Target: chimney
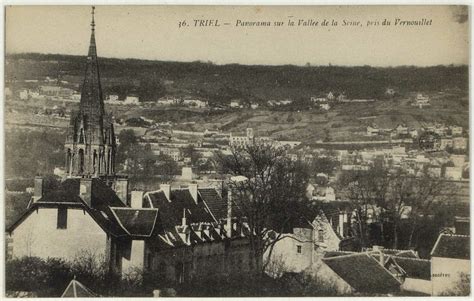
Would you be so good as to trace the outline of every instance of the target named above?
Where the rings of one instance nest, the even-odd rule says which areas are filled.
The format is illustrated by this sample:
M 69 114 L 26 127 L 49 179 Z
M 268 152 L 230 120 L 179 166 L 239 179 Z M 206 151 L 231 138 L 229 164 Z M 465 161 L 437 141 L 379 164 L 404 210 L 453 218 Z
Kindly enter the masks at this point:
M 138 209 L 143 208 L 143 200 L 144 192 L 142 191 L 132 191 L 131 194 L 131 208 Z
M 189 184 L 188 187 L 190 193 L 194 200 L 197 205 L 198 201 L 198 185 L 193 183 L 191 184 Z
M 38 176 L 36 176 L 34 180 L 34 185 L 33 202 L 34 202 L 38 201 L 43 195 L 43 183 L 44 181 L 42 177 Z
M 124 204 L 128 206 L 130 206 L 130 204 L 127 199 L 128 193 L 128 178 L 116 178 L 114 182 L 114 190 L 116 194 L 123 203 Z
M 166 197 L 169 200 L 167 201 L 171 201 L 170 199 L 171 185 L 169 184 L 160 184 L 160 188 L 164 193 Z
M 92 192 L 92 179 L 90 178 L 81 178 L 80 181 L 80 190 L 79 195 L 84 202 L 90 207 L 91 207 L 92 197 L 91 198 Z
M 384 247 L 382 246 L 374 245 L 372 249 L 374 249 L 372 250 L 378 252 L 379 256 L 379 262 L 383 267 L 385 263 L 384 252 L 383 254 Z
M 183 208 L 183 214 L 182 221 L 182 225 L 184 228 L 187 224 L 186 215 L 186 208 Z
M 182 168 L 182 172 L 181 179 L 184 181 L 192 181 L 193 177 L 192 167 L 184 167 Z
M 232 237 L 232 194 L 231 189 L 230 187 L 227 193 L 227 217 L 225 229 L 227 231 L 229 239 L 230 238 Z
M 341 237 L 344 237 L 344 212 L 340 211 L 339 213 L 338 226 L 338 232 Z

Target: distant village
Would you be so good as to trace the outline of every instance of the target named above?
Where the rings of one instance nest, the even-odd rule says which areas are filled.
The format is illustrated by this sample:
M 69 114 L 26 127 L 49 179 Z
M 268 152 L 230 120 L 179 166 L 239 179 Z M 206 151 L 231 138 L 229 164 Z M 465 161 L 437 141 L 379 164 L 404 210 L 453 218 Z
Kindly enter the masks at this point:
M 421 296 L 466 295 L 465 288 L 470 282 L 469 156 L 469 129 L 453 124 L 423 122 L 416 128 L 400 123 L 394 127 L 386 128 L 370 122 L 360 134 L 365 139 L 338 141 L 323 139 L 313 142 L 274 138 L 257 128 L 242 126 L 240 131 L 211 128 L 200 131 L 190 130 L 184 122 L 159 122 L 142 116 L 121 120 L 110 115 L 110 108 L 116 106 L 134 108 L 169 107 L 241 111 L 290 106 L 293 99 L 268 100 L 263 104 L 234 99 L 224 107 L 210 107 L 209 101 L 193 97 L 164 97 L 152 102 L 141 102 L 137 96 L 102 95 L 95 38 L 94 8 L 92 9 L 91 42 L 85 66 L 84 83 L 80 91 L 74 90 L 68 82 L 53 78 L 7 81 L 5 90 L 6 104 L 12 113 L 24 104 L 45 101 L 44 109 L 35 111 L 31 118 L 48 116 L 66 121 L 63 152 L 64 164 L 55 167 L 49 175 L 38 175 L 23 185 L 6 181 L 6 195 L 30 194 L 27 205 L 6 228 L 7 282 L 7 296 L 38 297 L 37 291 L 28 286 L 30 274 L 37 278 L 52 274 L 44 279 L 62 284 L 43 295 L 49 297 L 138 296 L 195 296 L 198 291 L 221 285 L 229 287 L 256 282 L 262 286 L 272 283 L 274 288 L 288 286 L 288 297 L 312 287 L 319 295 L 350 296 Z M 380 102 L 376 99 L 352 99 L 343 92 L 328 91 L 306 99 L 315 109 L 326 112 L 338 105 Z M 145 173 L 144 162 L 161 169 L 163 157 L 178 168 L 170 177 L 149 175 L 150 185 L 144 185 L 134 172 Z M 435 230 L 429 223 L 444 214 L 423 208 L 438 201 L 453 211 L 453 218 Z M 120 139 L 120 131 L 129 131 L 135 140 L 123 163 L 117 163 L 119 151 L 128 142 Z M 364 179 L 379 180 L 368 173 L 379 170 L 387 171 L 386 187 L 362 186 Z M 430 106 L 430 97 L 414 91 L 409 103 L 416 111 Z M 146 149 L 152 155 L 135 164 L 128 164 L 135 152 Z M 426 244 L 418 250 L 413 243 L 417 226 L 432 236 L 415 238 Z M 409 225 L 409 243 L 398 245 L 401 225 Z M 394 205 L 383 204 L 396 189 L 399 194 Z M 428 183 L 436 183 L 441 192 L 425 191 Z M 387 86 L 385 94 L 388 98 L 397 94 L 396 89 Z M 343 180 L 347 176 L 355 176 L 347 186 Z M 303 167 L 308 166 L 308 173 L 303 182 Z M 133 284 L 143 290 L 140 294 L 132 290 Z M 40 266 L 41 273 L 33 273 L 34 266 Z M 97 258 L 102 260 L 101 266 L 94 266 Z M 130 292 L 119 291 L 128 284 Z M 247 296 L 241 290 L 238 296 Z M 68 110 L 75 104 L 76 110 Z

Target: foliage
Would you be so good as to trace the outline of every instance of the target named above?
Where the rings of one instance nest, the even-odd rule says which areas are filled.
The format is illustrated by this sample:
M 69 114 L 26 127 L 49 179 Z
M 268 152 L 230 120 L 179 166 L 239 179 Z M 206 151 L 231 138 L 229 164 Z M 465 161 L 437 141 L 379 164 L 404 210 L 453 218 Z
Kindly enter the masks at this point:
M 254 235 L 249 235 L 250 245 L 253 255 L 251 262 L 254 270 L 259 273 L 263 273 L 266 263 L 263 262 L 263 255 L 266 250 L 272 251 L 273 246 L 281 237 L 282 233 L 292 228 L 292 223 L 296 222 L 303 214 L 306 199 L 305 194 L 309 176 L 308 167 L 299 161 L 293 162 L 287 157 L 284 149 L 265 144 L 255 142 L 240 150 L 234 149 L 229 157 L 219 153 L 217 161 L 220 165 L 222 173 L 233 176 L 227 184 L 232 193 L 232 200 L 241 211 Z M 274 239 L 268 239 L 268 235 L 272 232 L 276 232 L 278 236 Z
M 348 196 L 354 206 L 355 218 L 355 232 L 360 239 L 363 246 L 368 245 L 368 219 L 372 218 L 382 224 L 379 235 L 381 239 L 391 243 L 392 248 L 399 249 L 399 236 L 402 219 L 405 215 L 410 222 L 408 226 L 409 230 L 408 247 L 413 247 L 413 238 L 416 234 L 421 216 L 427 216 L 431 211 L 433 206 L 439 206 L 444 201 L 439 198 L 440 192 L 447 189 L 441 180 L 432 177 L 426 173 L 411 175 L 400 169 L 389 169 L 380 165 L 376 165 L 369 170 L 343 174 L 339 179 L 339 186 L 345 188 L 348 192 Z M 369 216 L 369 209 L 375 216 Z M 380 209 L 378 213 L 376 207 Z
M 64 165 L 64 155 L 63 151 L 64 139 L 64 133 L 59 131 L 44 130 L 40 131 L 13 130 L 5 132 L 5 157 L 9 159 L 5 161 L 5 173 L 6 177 L 24 177 L 31 178 L 38 175 L 52 174 L 55 167 Z
M 15 259 L 6 262 L 5 270 L 6 288 L 7 291 L 32 291 L 37 292 L 39 297 L 54 296 L 60 296 L 70 281 L 73 277 L 70 269 L 67 263 L 59 259 L 48 259 L 46 260 L 35 257 L 24 257 L 19 259 Z
M 176 97 L 185 94 L 207 98 L 212 102 L 222 104 L 227 103 L 232 99 L 242 99 L 246 101 L 258 101 L 289 98 L 297 100 L 306 99 L 322 91 L 345 92 L 349 98 L 375 98 L 384 99 L 385 87 L 396 86 L 400 95 L 409 91 L 435 91 L 450 88 L 468 89 L 468 66 L 440 66 L 424 67 L 406 66 L 385 68 L 364 66 L 351 67 L 335 66 L 272 66 L 218 65 L 200 62 L 190 62 L 186 63 L 153 61 L 130 59 L 115 59 L 101 58 L 99 62 L 103 81 L 103 87 L 106 93 L 113 92 L 122 98 L 126 95 L 137 94 L 144 100 L 154 101 L 166 93 L 172 92 Z M 57 73 L 58 64 L 51 64 L 52 59 L 60 62 L 60 69 L 66 74 L 65 79 L 80 84 L 83 76 L 84 56 L 49 55 L 35 54 L 10 54 L 5 59 L 10 63 L 6 65 L 5 77 L 21 79 L 49 76 Z M 166 91 L 162 83 L 165 79 L 173 81 L 173 91 Z
M 462 273 L 460 273 L 460 276 L 458 280 L 453 288 L 446 291 L 441 294 L 443 296 L 470 296 L 471 289 L 470 287 L 471 285 L 470 274 Z

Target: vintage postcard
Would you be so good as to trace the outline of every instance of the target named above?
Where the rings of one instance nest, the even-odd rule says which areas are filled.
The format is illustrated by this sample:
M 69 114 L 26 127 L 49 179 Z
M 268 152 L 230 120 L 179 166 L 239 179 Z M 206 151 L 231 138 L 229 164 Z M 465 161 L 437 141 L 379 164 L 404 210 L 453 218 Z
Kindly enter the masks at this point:
M 4 158 L 4 197 L 5 297 L 230 297 L 429 296 L 470 296 L 469 94 L 470 12 L 469 6 L 202 6 L 140 5 L 55 6 L 5 5 Z

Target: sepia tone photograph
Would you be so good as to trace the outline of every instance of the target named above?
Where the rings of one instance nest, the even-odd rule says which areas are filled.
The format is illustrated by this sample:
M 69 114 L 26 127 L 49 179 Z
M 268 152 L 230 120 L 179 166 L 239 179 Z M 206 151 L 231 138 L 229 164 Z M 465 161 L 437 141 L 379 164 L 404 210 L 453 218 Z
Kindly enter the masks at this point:
M 66 297 L 346 297 L 471 296 L 469 125 L 470 7 L 461 5 L 313 6 L 41 5 L 3 5 L 5 22 L 3 104 L 4 172 L 4 298 Z

